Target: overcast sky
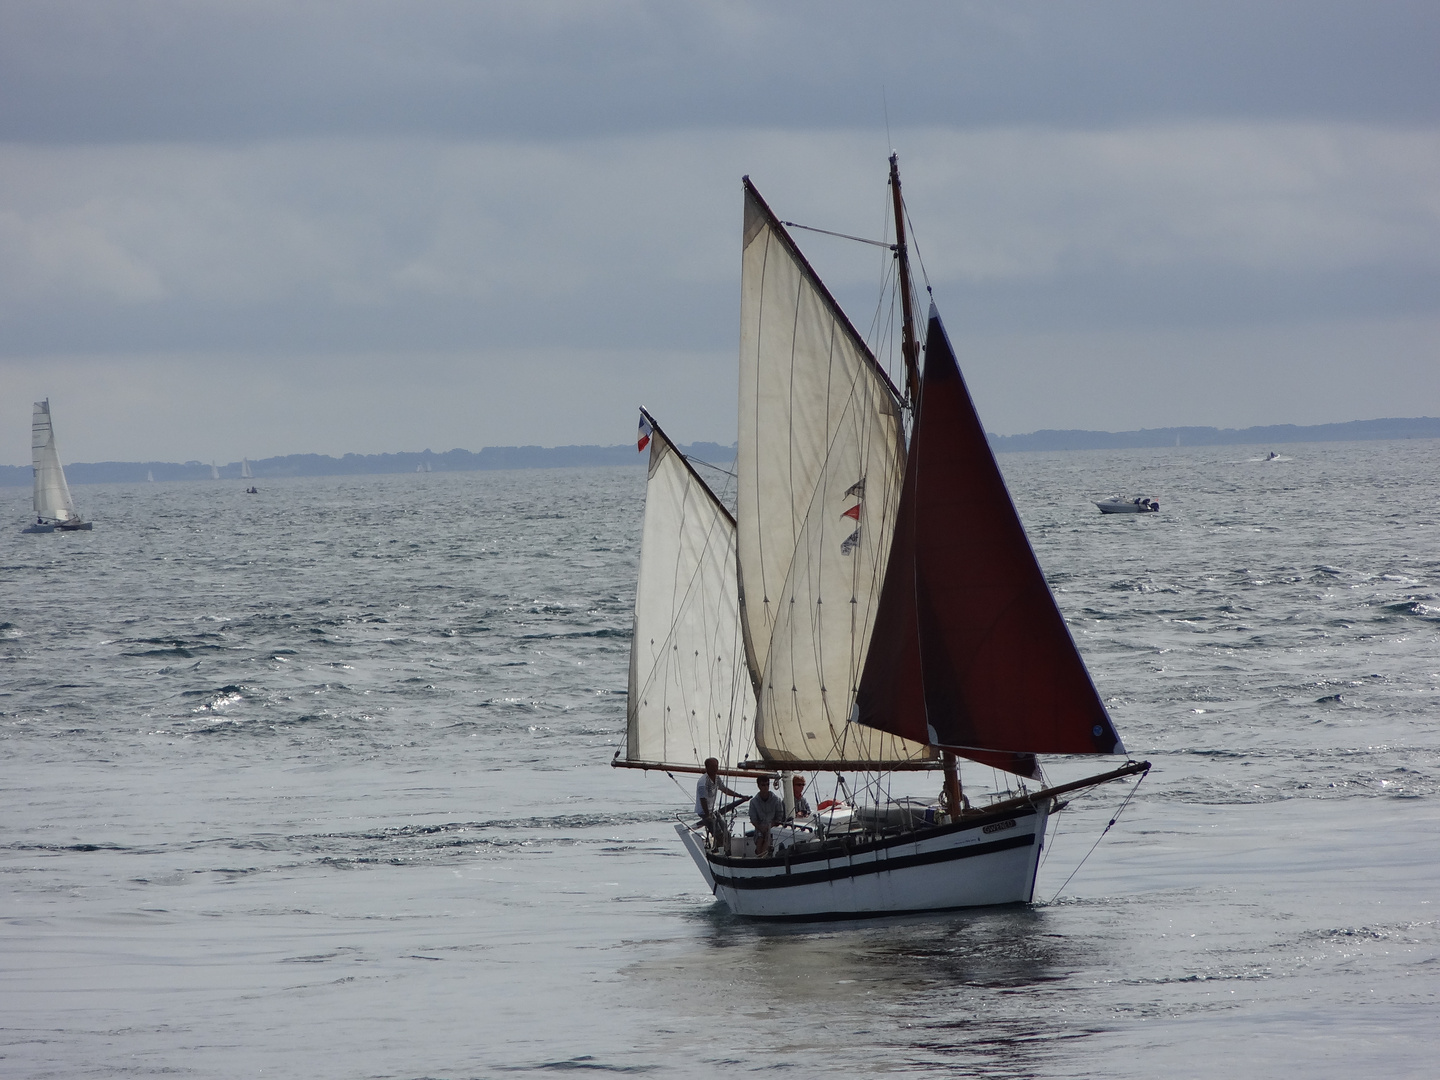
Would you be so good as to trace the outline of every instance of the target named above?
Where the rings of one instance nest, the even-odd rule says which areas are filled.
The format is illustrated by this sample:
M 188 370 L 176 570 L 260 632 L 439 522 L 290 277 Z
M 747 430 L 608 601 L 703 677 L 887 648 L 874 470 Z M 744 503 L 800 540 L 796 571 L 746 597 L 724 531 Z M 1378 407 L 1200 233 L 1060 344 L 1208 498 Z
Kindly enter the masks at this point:
M 675 3 L 230 0 L 0 1 L 0 463 L 27 464 L 30 401 L 50 396 L 64 460 L 234 460 L 274 455 L 625 442 L 644 402 L 679 440 L 734 441 L 741 177 L 748 173 L 781 218 L 874 237 L 884 230 L 886 154 L 897 149 L 921 257 L 985 423 L 992 432 L 1325 422 L 1440 412 L 1440 2 L 1221 2 Z M 802 245 L 863 330 L 876 314 L 882 259 L 875 249 L 801 232 Z

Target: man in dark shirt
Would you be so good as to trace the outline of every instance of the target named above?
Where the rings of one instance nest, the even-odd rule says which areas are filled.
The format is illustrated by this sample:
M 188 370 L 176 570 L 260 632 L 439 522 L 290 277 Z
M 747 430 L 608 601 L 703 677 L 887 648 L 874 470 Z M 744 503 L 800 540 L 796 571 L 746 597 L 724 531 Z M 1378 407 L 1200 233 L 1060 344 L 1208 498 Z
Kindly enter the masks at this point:
M 784 820 L 785 812 L 783 799 L 771 792 L 769 778 L 762 776 L 757 779 L 758 794 L 751 797 L 749 812 L 751 822 L 755 829 L 756 857 L 762 857 L 770 854 L 771 840 L 771 829 Z

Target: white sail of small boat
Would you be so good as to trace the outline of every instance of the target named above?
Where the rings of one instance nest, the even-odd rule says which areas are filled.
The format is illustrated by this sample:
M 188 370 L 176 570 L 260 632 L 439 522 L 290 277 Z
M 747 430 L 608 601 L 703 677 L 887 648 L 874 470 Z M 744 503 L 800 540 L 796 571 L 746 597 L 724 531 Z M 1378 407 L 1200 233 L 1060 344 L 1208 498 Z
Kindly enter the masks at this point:
M 147 470 L 147 475 L 146 480 L 151 483 L 155 482 L 153 470 Z
M 75 508 L 58 454 L 49 403 L 47 399 L 34 404 L 32 416 L 32 460 L 34 489 L 33 500 L 36 522 L 23 531 L 29 533 L 87 530 L 92 528 L 91 523 L 83 521 Z
M 240 479 L 253 479 L 253 473 L 248 458 L 242 457 Z
M 734 519 L 643 409 L 639 445 L 650 453 L 631 663 L 626 746 L 612 765 L 695 774 L 715 757 L 723 777 L 778 777 L 791 816 L 791 775 L 836 774 L 836 798 L 764 836 L 731 835 L 729 816 L 676 827 L 712 892 L 738 914 L 766 917 L 872 914 L 1030 901 L 1048 817 L 1063 793 L 1148 771 L 1140 761 L 1068 784 L 999 795 L 978 807 L 961 791 L 957 757 L 1044 782 L 1037 755 L 1125 753 L 1031 551 L 932 304 L 922 364 L 914 325 L 897 161 L 890 158 L 896 232 L 895 252 L 904 318 L 905 393 L 897 389 L 747 177 L 744 185 L 737 511 Z M 945 792 L 940 800 L 889 799 L 889 773 L 942 769 Z M 842 774 L 868 778 L 849 787 Z M 914 417 L 908 447 L 904 420 Z
M 216 480 L 220 479 L 220 474 L 217 466 L 213 461 L 209 468 L 210 468 L 210 477 L 212 480 Z

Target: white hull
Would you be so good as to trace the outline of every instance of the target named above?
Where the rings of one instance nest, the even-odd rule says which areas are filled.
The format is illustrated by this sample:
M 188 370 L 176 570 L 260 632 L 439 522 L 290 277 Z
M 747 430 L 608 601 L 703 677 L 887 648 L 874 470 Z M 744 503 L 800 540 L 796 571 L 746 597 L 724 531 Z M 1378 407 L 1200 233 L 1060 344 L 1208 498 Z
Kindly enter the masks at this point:
M 1049 799 L 1040 803 L 882 839 L 855 839 L 847 851 L 841 838 L 832 838 L 823 850 L 793 854 L 782 848 L 778 857 L 760 859 L 731 857 L 705 851 L 704 833 L 678 824 L 677 830 L 715 896 L 737 914 L 762 918 L 804 918 L 876 915 L 1030 902 L 1048 817 Z
M 1107 501 L 1094 503 L 1104 514 L 1136 514 L 1158 512 L 1158 505 L 1152 504 L 1139 504 L 1128 502 Z
M 22 533 L 38 534 L 43 533 L 81 531 L 91 531 L 94 525 L 89 522 L 74 521 L 63 523 L 40 523 L 34 524 L 22 530 Z

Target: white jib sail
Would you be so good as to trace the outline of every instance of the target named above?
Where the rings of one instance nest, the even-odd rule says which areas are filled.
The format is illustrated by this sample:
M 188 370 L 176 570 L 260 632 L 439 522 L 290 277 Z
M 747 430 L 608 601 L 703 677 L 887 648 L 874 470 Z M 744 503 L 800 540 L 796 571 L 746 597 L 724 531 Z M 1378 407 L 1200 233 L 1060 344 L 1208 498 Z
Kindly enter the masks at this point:
M 626 757 L 630 760 L 700 765 L 711 755 L 729 766 L 754 755 L 754 698 L 744 660 L 736 577 L 734 521 L 657 427 L 652 436 L 630 666 Z
M 247 458 L 242 457 L 241 470 L 241 479 L 253 479 L 253 474 Z
M 49 522 L 64 522 L 78 519 L 61 464 L 56 446 L 48 399 L 34 403 L 32 418 L 32 461 L 34 477 L 34 509 L 37 517 Z
M 758 748 L 768 760 L 896 761 L 933 756 L 928 749 L 847 721 L 869 643 L 893 532 L 905 458 L 901 408 L 893 390 L 866 347 L 776 221 L 747 184 L 742 279 L 738 469 L 739 572 L 749 663 L 759 688 Z

